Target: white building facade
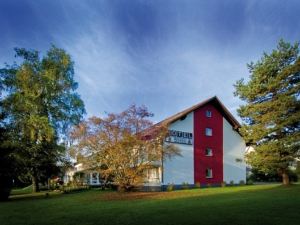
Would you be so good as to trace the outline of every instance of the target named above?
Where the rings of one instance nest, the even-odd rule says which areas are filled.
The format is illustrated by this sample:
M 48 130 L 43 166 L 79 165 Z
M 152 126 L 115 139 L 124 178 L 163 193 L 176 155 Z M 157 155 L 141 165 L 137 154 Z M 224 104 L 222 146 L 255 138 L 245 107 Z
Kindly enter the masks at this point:
M 180 185 L 184 183 L 192 185 L 199 184 L 203 186 L 209 185 L 219 185 L 223 182 L 230 183 L 246 182 L 246 165 L 244 160 L 244 156 L 246 148 L 245 142 L 238 131 L 240 125 L 237 121 L 218 99 L 217 97 L 213 97 L 190 108 L 174 115 L 159 123 L 163 123 L 167 124 L 171 135 L 166 139 L 165 144 L 174 144 L 181 150 L 181 156 L 176 156 L 163 162 L 161 166 L 153 169 L 148 175 L 148 180 L 145 185 L 149 187 L 154 186 L 159 187 L 171 184 Z

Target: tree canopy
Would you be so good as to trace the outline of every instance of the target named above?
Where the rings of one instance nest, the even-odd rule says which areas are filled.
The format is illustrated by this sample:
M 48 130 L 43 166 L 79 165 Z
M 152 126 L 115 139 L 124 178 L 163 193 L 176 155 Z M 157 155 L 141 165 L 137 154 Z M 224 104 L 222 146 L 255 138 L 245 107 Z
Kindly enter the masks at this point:
M 114 184 L 118 185 L 120 189 L 130 190 L 133 186 L 141 185 L 145 180 L 146 170 L 154 167 L 163 160 L 166 156 L 170 157 L 180 154 L 178 149 L 171 145 L 163 146 L 163 141 L 167 133 L 167 129 L 164 126 L 156 127 L 155 132 L 151 132 L 151 138 L 146 135 L 153 123 L 147 119 L 153 115 L 144 105 L 140 107 L 133 105 L 126 110 L 118 114 L 110 113 L 105 118 L 93 117 L 82 123 L 74 129 L 71 135 L 74 141 L 71 150 L 78 160 L 84 164 L 86 169 L 91 169 L 98 170 L 104 180 L 112 179 Z
M 31 178 L 37 189 L 38 183 L 42 176 L 50 171 L 56 166 L 58 160 L 62 159 L 64 148 L 59 142 L 64 137 L 66 132 L 71 126 L 79 123 L 85 110 L 83 102 L 80 98 L 76 91 L 78 85 L 74 80 L 74 75 L 73 62 L 70 56 L 62 49 L 52 46 L 43 57 L 40 57 L 40 52 L 33 50 L 27 50 L 23 48 L 15 48 L 16 56 L 20 60 L 19 64 L 15 63 L 11 65 L 7 65 L 0 70 L 1 86 L 2 90 L 1 103 L 1 111 L 5 112 L 7 116 L 6 121 L 12 128 L 15 140 L 19 145 L 17 153 L 18 157 L 22 160 L 24 170 Z
M 250 78 L 247 82 L 243 79 L 236 82 L 235 87 L 236 88 L 235 95 L 239 97 L 247 103 L 239 108 L 238 112 L 244 122 L 241 131 L 246 141 L 249 145 L 253 145 L 255 150 L 247 154 L 247 161 L 253 167 L 267 173 L 275 170 L 282 175 L 284 184 L 289 184 L 288 173 L 288 168 L 300 155 L 300 109 L 300 68 L 299 43 L 291 44 L 280 40 L 276 49 L 269 54 L 264 53 L 261 59 L 255 63 L 251 62 L 248 66 L 250 74 Z

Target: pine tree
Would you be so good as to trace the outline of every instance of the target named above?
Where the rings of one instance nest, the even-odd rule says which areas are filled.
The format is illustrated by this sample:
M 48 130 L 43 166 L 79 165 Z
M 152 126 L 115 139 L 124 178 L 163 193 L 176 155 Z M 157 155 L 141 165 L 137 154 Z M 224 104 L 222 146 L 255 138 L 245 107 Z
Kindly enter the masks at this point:
M 245 138 L 246 142 L 254 147 L 254 151 L 252 151 L 246 155 L 247 162 L 254 168 L 266 173 L 276 170 L 282 176 L 283 184 L 289 184 L 289 180 L 288 171 L 289 167 L 300 155 L 299 149 L 300 145 L 300 95 L 300 67 L 299 46 L 297 42 L 293 45 L 280 40 L 276 49 L 269 54 L 264 53 L 261 59 L 255 63 L 251 62 L 248 66 L 250 74 L 250 79 L 246 82 L 242 79 L 236 82 L 235 87 L 235 96 L 239 96 L 247 104 L 239 107 L 238 112 L 244 122 L 241 131 Z

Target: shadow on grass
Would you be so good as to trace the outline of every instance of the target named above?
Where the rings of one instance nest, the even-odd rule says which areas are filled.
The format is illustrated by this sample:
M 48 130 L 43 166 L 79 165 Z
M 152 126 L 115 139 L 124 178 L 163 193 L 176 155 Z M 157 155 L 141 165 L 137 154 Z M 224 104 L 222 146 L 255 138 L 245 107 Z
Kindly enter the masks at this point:
M 212 196 L 228 195 L 235 194 L 242 194 L 246 192 L 251 193 L 255 193 L 259 192 L 279 189 L 284 188 L 289 188 L 293 187 L 293 185 L 286 187 L 276 184 L 277 185 L 271 184 L 273 185 L 261 185 L 257 186 L 255 185 L 247 186 L 225 187 L 221 187 L 203 188 L 197 189 L 179 190 L 168 192 L 121 192 L 111 191 L 106 193 L 102 193 L 98 195 L 87 196 L 86 201 L 103 201 L 107 202 L 112 201 L 126 201 L 149 200 L 166 200 L 188 198 L 204 198 Z
M 59 224 L 79 224 L 83 225 L 100 224 L 114 224 L 131 225 L 140 224 L 149 225 L 153 224 L 174 225 L 179 224 L 196 225 L 203 224 L 218 225 L 222 224 L 229 225 L 241 224 L 246 225 L 255 225 L 259 224 L 270 225 L 274 225 L 299 224 L 300 216 L 298 212 L 300 205 L 300 184 L 286 187 L 279 185 L 259 185 L 234 187 L 193 189 L 169 192 L 146 192 L 120 193 L 108 190 L 104 191 L 92 190 L 71 194 L 50 196 L 49 201 L 43 197 L 38 198 L 34 197 L 11 200 L 10 204 L 6 204 L 0 205 L 0 225 L 17 224 L 21 225 L 36 224 L 54 225 Z
M 242 186 L 235 186 L 203 188 L 199 188 L 184 190 L 177 190 L 169 192 L 120 192 L 109 190 L 98 190 L 94 189 L 68 193 L 59 192 L 51 191 L 52 192 L 47 191 L 43 192 L 26 194 L 10 195 L 8 202 L 19 201 L 33 200 L 44 199 L 50 199 L 54 198 L 71 196 L 82 195 L 83 193 L 87 193 L 84 199 L 86 202 L 93 201 L 103 201 L 107 202 L 112 201 L 126 201 L 149 200 L 169 200 L 173 199 L 194 198 L 204 198 L 212 196 L 216 197 L 222 195 L 241 194 L 246 193 L 255 193 L 279 189 L 286 189 L 288 190 L 295 187 L 300 187 L 300 184 L 292 184 L 288 186 L 284 186 L 280 184 L 253 185 L 249 186 L 248 185 Z

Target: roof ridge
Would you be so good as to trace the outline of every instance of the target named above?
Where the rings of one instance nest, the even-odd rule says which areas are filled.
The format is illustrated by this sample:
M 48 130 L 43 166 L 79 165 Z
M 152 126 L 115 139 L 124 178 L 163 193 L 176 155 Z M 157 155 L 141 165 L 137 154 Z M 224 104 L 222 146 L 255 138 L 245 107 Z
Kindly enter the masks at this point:
M 242 126 L 240 124 L 230 112 L 219 99 L 216 95 L 203 101 L 192 106 L 173 115 L 168 117 L 165 119 L 153 125 L 154 126 L 162 125 L 166 125 L 171 123 L 177 120 L 191 112 L 201 107 L 210 102 L 215 101 L 220 105 L 221 109 L 225 115 L 226 118 L 231 124 L 234 128 L 235 129 L 237 129 Z

